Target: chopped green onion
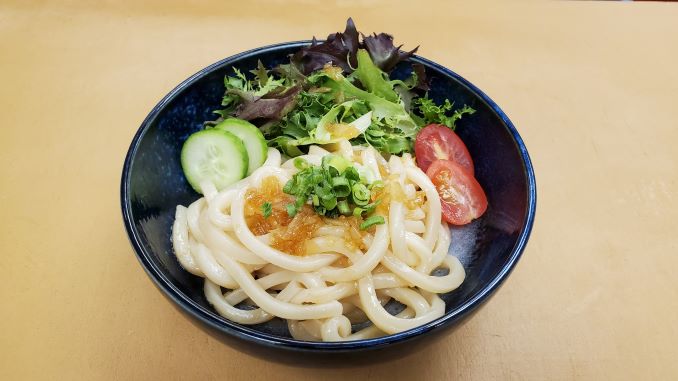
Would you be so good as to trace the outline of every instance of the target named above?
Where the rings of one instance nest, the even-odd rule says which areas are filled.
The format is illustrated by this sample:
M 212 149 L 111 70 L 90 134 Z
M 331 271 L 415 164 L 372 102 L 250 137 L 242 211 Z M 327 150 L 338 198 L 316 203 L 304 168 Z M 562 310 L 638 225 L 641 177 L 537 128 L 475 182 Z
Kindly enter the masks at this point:
M 290 217 L 294 217 L 297 213 L 297 209 L 294 205 L 290 204 L 289 203 L 286 207 L 287 212 Z
M 352 215 L 360 216 L 367 211 L 368 215 L 374 211 L 375 203 L 369 204 L 371 194 L 370 189 L 374 186 L 364 184 L 365 179 L 361 178 L 359 173 L 355 167 L 351 166 L 348 160 L 338 155 L 327 155 L 323 157 L 321 166 L 312 165 L 300 158 L 295 159 L 294 164 L 299 170 L 283 187 L 284 192 L 295 197 L 294 203 L 286 206 L 288 214 L 293 218 L 300 210 L 309 201 L 317 214 L 332 217 L 340 215 Z
M 322 199 L 333 198 L 335 197 L 331 187 L 329 184 L 323 183 L 325 184 L 315 186 L 314 192 Z
M 332 186 L 334 193 L 336 197 L 344 197 L 348 196 L 351 192 L 351 188 L 348 180 L 344 177 L 333 177 L 332 180 Z
M 368 204 L 364 206 L 364 211 L 368 214 L 372 213 L 381 202 L 383 200 L 379 199 L 376 199 L 375 202 Z
M 360 183 L 355 183 L 352 188 L 352 194 L 353 202 L 357 205 L 362 206 L 366 205 L 369 201 L 370 197 L 370 192 L 364 184 Z
M 296 209 L 301 209 L 301 208 L 306 202 L 306 198 L 302 196 L 298 196 L 295 201 L 294 205 Z
M 294 194 L 293 191 L 295 187 L 295 179 L 293 178 L 286 183 L 283 188 L 283 192 L 287 194 Z
M 264 218 L 268 218 L 272 213 L 272 204 L 269 202 L 264 202 L 261 207 L 262 209 L 262 213 Z
M 368 218 L 363 222 L 359 225 L 361 230 L 365 230 L 369 228 L 374 225 L 380 225 L 385 223 L 385 220 L 383 216 L 382 216 L 376 215 L 378 216 L 372 216 Z
M 354 167 L 349 167 L 344 171 L 344 175 L 348 180 L 359 181 L 360 177 L 360 176 L 356 168 Z
M 309 181 L 312 183 L 318 183 L 322 181 L 324 177 L 322 172 L 318 169 L 313 171 L 311 176 L 310 177 Z
M 296 169 L 301 170 L 302 170 L 308 167 L 309 166 L 307 161 L 304 159 L 300 157 L 296 157 L 298 158 L 295 158 L 293 163 Z
M 346 200 L 342 200 L 337 203 L 337 208 L 340 214 L 345 215 L 350 215 L 351 213 L 348 203 Z
M 336 198 L 334 197 L 329 197 L 323 198 L 321 197 L 320 201 L 321 205 L 327 209 L 327 210 L 331 210 L 335 208 L 336 207 L 338 203 Z

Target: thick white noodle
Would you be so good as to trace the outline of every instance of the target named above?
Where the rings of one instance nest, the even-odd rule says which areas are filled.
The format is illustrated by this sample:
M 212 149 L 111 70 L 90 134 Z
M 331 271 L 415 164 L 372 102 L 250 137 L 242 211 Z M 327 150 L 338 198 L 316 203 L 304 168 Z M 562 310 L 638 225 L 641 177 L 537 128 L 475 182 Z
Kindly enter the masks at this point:
M 176 210 L 175 219 L 172 231 L 172 237 L 173 245 L 176 256 L 182 267 L 191 273 L 198 276 L 203 276 L 203 272 L 201 271 L 191 253 L 189 243 L 189 237 L 187 215 L 187 208 L 183 206 L 179 205 Z
M 315 145 L 311 145 L 309 148 L 308 154 L 320 157 L 321 157 L 331 153 L 330 152 L 319 146 Z
M 267 157 L 266 161 L 261 165 L 264 167 L 280 167 L 281 163 L 281 155 L 279 151 L 277 149 L 273 148 L 268 148 Z
M 437 190 L 429 178 L 417 167 L 412 166 L 405 169 L 410 180 L 426 193 L 427 202 L 426 200 L 427 212 L 425 226 L 426 224 L 426 230 L 423 235 L 428 247 L 432 249 L 437 238 L 441 223 L 441 212 L 440 199 Z
M 464 279 L 465 275 L 464 269 L 459 261 L 456 257 L 450 256 L 446 257 L 441 266 L 446 267 L 450 272 L 444 276 L 433 276 L 419 272 L 409 266 L 397 258 L 393 256 L 386 255 L 382 260 L 382 264 L 394 273 L 409 283 L 414 285 L 424 290 L 435 293 L 445 293 L 456 289 Z
M 188 208 L 187 213 L 187 220 L 190 234 L 197 240 L 201 242 L 205 240 L 199 227 L 198 222 L 201 215 L 202 209 L 205 203 L 205 199 L 201 198 L 192 203 Z
M 415 233 L 420 234 L 420 233 L 424 233 L 426 228 L 423 222 L 419 221 L 411 220 L 405 220 L 404 223 L 404 227 L 407 232 Z
M 392 250 L 397 257 L 409 265 L 414 265 L 418 262 L 416 256 L 408 250 L 405 238 L 406 232 L 404 224 L 404 215 L 403 211 L 404 205 L 400 202 L 391 202 L 389 214 L 391 241 L 391 246 Z
M 238 285 L 229 274 L 214 258 L 210 250 L 206 246 L 199 242 L 195 255 L 196 263 L 203 272 L 206 278 L 218 285 L 227 288 L 233 289 L 238 287 Z
M 446 223 L 445 223 L 439 231 L 439 237 L 432 255 L 429 260 L 425 263 L 419 264 L 421 265 L 417 267 L 417 271 L 428 274 L 434 269 L 440 265 L 448 254 L 449 247 L 451 242 L 451 236 L 450 231 Z
M 425 313 L 409 319 L 400 318 L 392 315 L 385 310 L 377 297 L 371 275 L 369 275 L 359 280 L 359 290 L 360 300 L 363 306 L 363 309 L 372 322 L 380 329 L 385 332 L 391 334 L 401 332 L 427 323 L 443 315 L 445 307 L 444 302 L 436 296 L 431 304 L 431 308 Z M 398 300 L 401 302 L 408 302 L 405 300 Z
M 209 303 L 223 316 L 234 322 L 242 324 L 257 324 L 265 322 L 272 319 L 274 315 L 268 313 L 260 308 L 248 310 L 239 309 L 225 301 L 218 285 L 212 283 L 209 279 L 205 279 L 204 288 L 205 296 Z
M 421 208 L 415 208 L 417 209 L 408 210 L 406 214 L 406 218 L 409 220 L 418 221 L 424 219 L 426 216 L 424 212 Z
M 307 254 L 332 253 L 337 253 L 346 256 L 352 263 L 356 262 L 363 253 L 358 250 L 351 249 L 346 245 L 344 240 L 335 236 L 324 236 L 320 237 L 314 237 L 306 242 L 306 246 Z
M 260 307 L 267 311 L 272 311 L 277 316 L 287 319 L 301 320 L 326 318 L 338 315 L 342 313 L 342 307 L 340 303 L 336 301 L 326 303 L 310 305 L 300 305 L 287 302 L 283 302 L 274 298 L 261 287 L 247 270 L 243 268 L 241 264 L 229 258 L 223 258 L 228 265 L 226 268 L 229 273 L 253 301 Z
M 207 216 L 203 214 L 199 219 L 199 225 L 204 237 L 205 242 L 216 251 L 225 253 L 228 252 L 230 256 L 234 257 L 244 264 L 254 264 L 252 265 L 266 264 L 266 261 L 244 247 L 234 238 L 228 233 L 221 231 L 215 226 L 209 222 Z
M 218 193 L 217 189 L 216 188 L 212 182 L 206 180 L 201 182 L 200 183 L 200 187 L 204 195 L 205 200 L 209 203 Z
M 262 288 L 266 290 L 274 288 L 278 289 L 282 289 L 290 282 L 296 278 L 297 274 L 286 270 L 282 270 L 274 273 L 272 273 L 258 279 L 257 282 Z M 247 299 L 248 299 L 247 293 L 242 289 L 238 288 L 224 295 L 224 299 L 231 305 L 235 305 Z
M 380 225 L 376 227 L 375 241 L 370 247 L 365 254 L 360 257 L 355 263 L 350 266 L 344 268 L 326 267 L 319 270 L 325 279 L 334 282 L 357 280 L 371 271 L 377 266 L 384 255 L 388 246 L 389 234 L 386 225 Z
M 207 213 L 211 222 L 218 228 L 225 231 L 233 231 L 233 226 L 231 217 L 223 212 L 225 210 L 230 209 L 231 204 L 235 195 L 235 190 L 228 190 L 230 191 L 221 192 L 209 201 L 208 209 Z
M 330 318 L 323 322 L 321 326 L 321 337 L 323 341 L 340 341 L 344 337 L 348 337 L 351 333 L 351 323 L 348 318 L 342 315 L 336 317 Z
M 370 170 L 374 175 L 377 180 L 382 180 L 382 177 L 378 168 L 377 162 L 375 156 L 375 151 L 371 149 L 364 149 L 361 153 L 361 157 L 363 165 L 370 169 Z
M 220 315 L 239 324 L 260 324 L 277 317 L 286 319 L 290 335 L 299 340 L 345 341 L 366 339 L 404 331 L 434 320 L 444 314 L 445 304 L 437 295 L 456 289 L 464 279 L 465 271 L 458 259 L 448 254 L 451 236 L 446 224 L 441 223 L 440 200 L 436 189 L 408 153 L 400 157 L 393 155 L 387 161 L 371 147 L 353 147 L 345 140 L 334 145 L 337 150 L 332 152 L 360 164 L 386 183 L 395 181 L 408 199 L 413 199 L 419 189 L 427 196 L 423 206 L 409 208 L 410 203 L 392 200 L 384 217 L 385 223 L 362 233 L 363 251 L 344 239 L 349 232 L 346 226 L 332 222 L 318 228 L 306 243 L 307 256 L 295 256 L 276 249 L 270 245 L 272 233 L 256 236 L 247 225 L 244 204 L 246 194 L 251 189 L 260 187 L 263 180 L 272 175 L 284 184 L 298 171 L 292 159 L 284 161 L 279 151 L 270 147 L 266 161 L 248 177 L 220 191 L 210 183 L 200 184 L 205 196 L 186 207 L 177 206 L 172 232 L 172 242 L 179 264 L 192 274 L 204 277 L 204 296 Z M 322 157 L 331 153 L 321 146 L 310 146 L 308 154 L 300 157 L 312 165 L 321 165 Z M 404 311 L 392 316 L 384 307 L 392 299 L 404 305 Z M 365 328 L 354 332 L 353 324 L 372 322 Z M 445 276 L 430 275 L 436 269 L 448 270 Z M 341 266 L 334 262 L 343 257 Z

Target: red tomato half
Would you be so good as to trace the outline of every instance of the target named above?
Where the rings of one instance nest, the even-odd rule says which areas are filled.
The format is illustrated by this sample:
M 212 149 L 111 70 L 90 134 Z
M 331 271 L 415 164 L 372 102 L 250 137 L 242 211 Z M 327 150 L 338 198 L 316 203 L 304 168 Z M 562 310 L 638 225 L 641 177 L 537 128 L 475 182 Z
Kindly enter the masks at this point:
M 425 172 L 427 171 L 432 162 L 438 159 L 450 160 L 455 162 L 473 176 L 474 172 L 474 168 L 472 159 L 467 148 L 461 139 L 449 128 L 443 125 L 437 124 L 430 124 L 422 129 L 418 134 L 415 141 L 414 149 L 418 166 Z
M 440 196 L 443 217 L 445 221 L 455 225 L 464 225 L 479 217 L 486 211 L 488 204 L 487 198 L 482 188 L 475 178 L 458 164 L 449 160 L 436 160 L 429 167 L 426 173 L 435 186 Z

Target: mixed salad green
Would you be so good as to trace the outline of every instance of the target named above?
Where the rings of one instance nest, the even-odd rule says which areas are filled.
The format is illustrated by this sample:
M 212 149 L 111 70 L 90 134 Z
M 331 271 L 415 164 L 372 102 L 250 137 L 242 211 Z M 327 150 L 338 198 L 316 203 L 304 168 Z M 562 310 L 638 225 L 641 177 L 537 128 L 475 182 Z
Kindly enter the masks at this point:
M 236 68 L 233 75 L 226 76 L 224 82 L 226 89 L 221 109 L 215 112 L 222 117 L 213 123 L 219 123 L 221 118 L 234 117 L 250 121 L 259 126 L 270 146 L 279 148 L 290 157 L 302 154 L 303 147 L 312 144 L 325 144 L 348 137 L 353 144 L 369 144 L 384 153 L 397 154 L 411 151 L 416 132 L 426 124 L 439 123 L 454 129 L 456 120 L 474 112 L 468 105 L 456 110 L 448 99 L 443 105 L 438 105 L 424 93 L 428 90 L 424 66 L 413 63 L 411 76 L 403 80 L 391 80 L 388 74 L 397 64 L 411 56 L 418 48 L 404 52 L 394 45 L 391 35 L 382 33 L 360 38 L 353 21 L 349 18 L 344 32 L 332 34 L 323 42 L 314 41 L 291 57 L 290 62 L 268 70 L 260 62 L 250 78 Z

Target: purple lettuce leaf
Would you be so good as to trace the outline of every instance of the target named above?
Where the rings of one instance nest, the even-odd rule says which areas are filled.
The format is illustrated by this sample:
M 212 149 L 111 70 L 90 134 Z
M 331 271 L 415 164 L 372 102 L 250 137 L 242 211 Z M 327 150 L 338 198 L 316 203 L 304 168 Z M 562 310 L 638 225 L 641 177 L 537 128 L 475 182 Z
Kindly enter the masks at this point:
M 295 108 L 297 101 L 297 96 L 302 90 L 300 86 L 295 86 L 283 91 L 275 91 L 260 97 L 254 96 L 250 94 L 238 94 L 241 98 L 242 102 L 235 111 L 235 116 L 241 119 L 247 120 L 262 119 L 280 120 L 288 113 Z
M 394 68 L 396 64 L 410 57 L 418 50 L 418 46 L 408 52 L 400 50 L 401 46 L 395 47 L 393 43 L 393 38 L 391 35 L 384 33 L 376 34 L 376 33 L 371 36 L 363 36 L 363 42 L 373 61 L 381 70 L 388 72 Z
M 330 62 L 334 65 L 342 68 L 345 72 L 349 72 L 357 65 L 356 52 L 360 46 L 358 33 L 352 19 L 348 18 L 345 31 L 329 35 L 325 41 L 320 43 L 314 37 L 312 41 L 311 46 L 303 48 L 292 56 L 291 60 L 303 74 L 307 75 L 322 68 L 326 64 Z

